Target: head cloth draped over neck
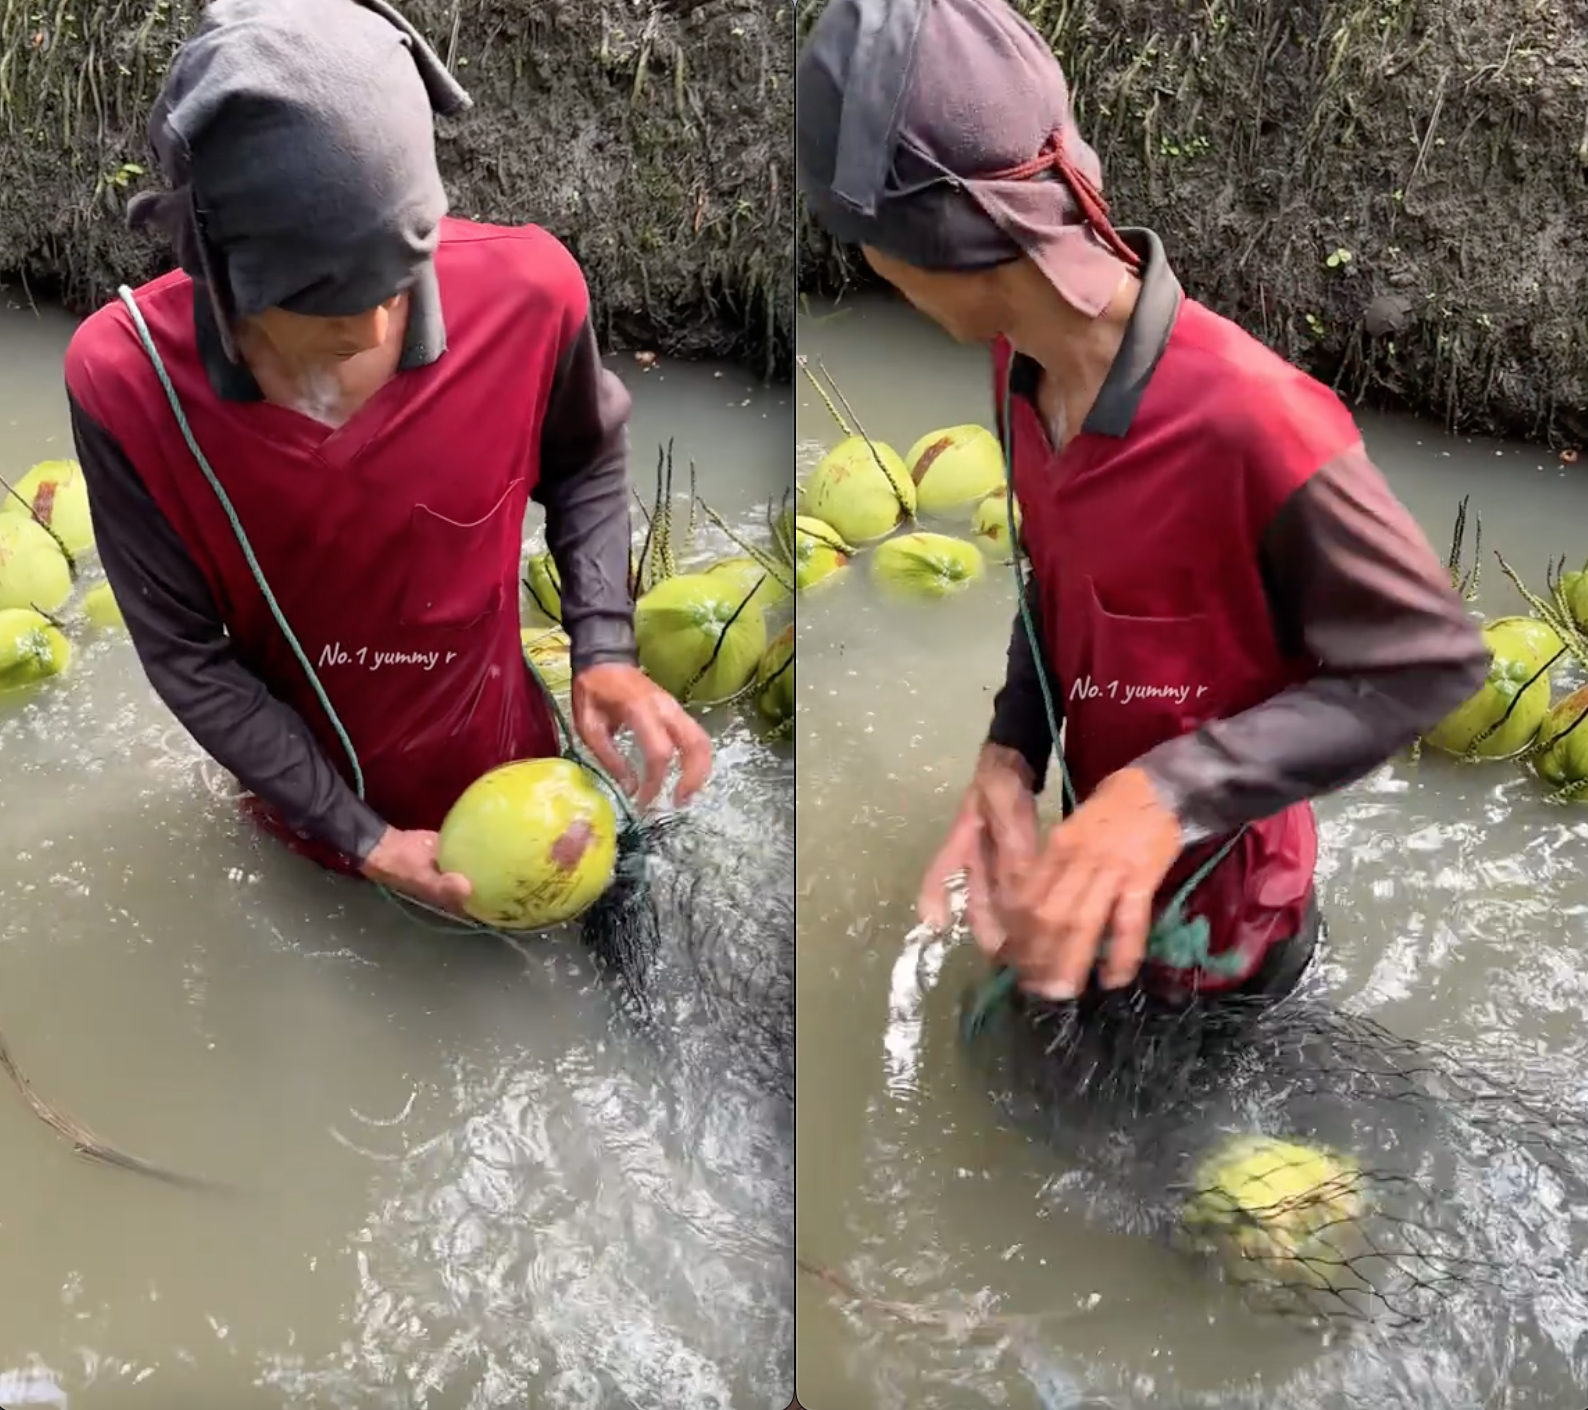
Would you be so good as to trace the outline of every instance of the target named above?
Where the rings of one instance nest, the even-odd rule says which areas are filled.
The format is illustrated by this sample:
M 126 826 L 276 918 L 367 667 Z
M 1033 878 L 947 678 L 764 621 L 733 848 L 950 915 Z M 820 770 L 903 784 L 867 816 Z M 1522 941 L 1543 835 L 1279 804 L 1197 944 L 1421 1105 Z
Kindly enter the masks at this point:
M 1068 304 L 1090 317 L 1102 312 L 1137 259 L 1109 222 L 1097 156 L 1076 131 L 1065 74 L 1047 44 L 1004 0 L 830 0 L 801 51 L 796 76 L 797 159 L 800 182 L 813 212 L 833 237 L 845 243 L 864 244 L 920 269 L 970 273 L 1029 255 Z
M 462 112 L 472 101 L 408 21 L 383 0 L 215 0 L 176 56 L 151 116 L 149 134 L 157 163 L 173 190 L 142 193 L 128 205 L 129 224 L 159 231 L 173 246 L 182 269 L 207 288 L 226 353 L 235 360 L 232 321 L 275 307 L 314 316 L 345 316 L 367 311 L 412 285 L 430 266 L 447 200 L 436 163 L 433 115 Z

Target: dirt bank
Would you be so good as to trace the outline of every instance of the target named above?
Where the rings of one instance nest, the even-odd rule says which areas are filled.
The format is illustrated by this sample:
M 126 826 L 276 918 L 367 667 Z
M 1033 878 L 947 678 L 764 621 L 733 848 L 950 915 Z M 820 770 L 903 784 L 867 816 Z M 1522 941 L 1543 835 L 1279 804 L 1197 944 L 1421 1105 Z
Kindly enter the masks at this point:
M 651 347 L 676 356 L 726 355 L 782 377 L 790 368 L 793 308 L 792 63 L 792 9 L 744 0 L 409 0 L 404 8 L 471 89 L 477 108 L 461 120 L 445 122 L 439 149 L 455 213 L 497 222 L 542 224 L 570 246 L 585 268 L 610 347 Z M 147 178 L 146 113 L 171 55 L 200 9 L 192 0 L 140 0 L 74 5 L 0 7 L 0 168 L 8 175 L 0 215 L 0 271 L 25 276 L 34 295 L 57 297 L 79 313 L 167 266 L 167 255 L 125 231 L 123 206 Z
M 1081 126 L 1100 153 L 1116 219 L 1157 228 L 1188 290 L 1353 397 L 1410 407 L 1464 430 L 1510 433 L 1563 445 L 1588 443 L 1588 5 L 1581 0 L 1019 0 L 1021 9 L 1050 41 L 1071 75 Z M 810 292 L 832 293 L 863 277 L 801 215 L 801 281 Z

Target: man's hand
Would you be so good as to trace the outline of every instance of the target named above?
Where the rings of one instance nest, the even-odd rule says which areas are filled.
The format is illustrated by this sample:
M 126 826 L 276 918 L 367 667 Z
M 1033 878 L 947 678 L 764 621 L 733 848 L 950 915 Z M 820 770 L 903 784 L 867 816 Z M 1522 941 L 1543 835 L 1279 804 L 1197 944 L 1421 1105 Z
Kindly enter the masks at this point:
M 1133 766 L 1111 774 L 1073 814 L 1051 830 L 1041 853 L 1004 900 L 1009 938 L 998 958 L 1018 971 L 1024 988 L 1045 999 L 1067 1000 L 1081 993 L 1096 962 L 1104 933 L 1110 935 L 1100 978 L 1105 988 L 1123 987 L 1135 977 L 1145 956 L 1155 894 L 1181 850 L 1181 826 L 1146 773 Z
M 674 697 L 658 686 L 634 665 L 612 663 L 589 666 L 575 675 L 572 684 L 573 723 L 581 739 L 624 790 L 634 796 L 642 811 L 657 798 L 671 762 L 677 757 L 681 776 L 674 792 L 674 804 L 681 807 L 705 784 L 711 772 L 712 752 L 709 736 Z M 644 763 L 643 779 L 638 779 L 616 746 L 615 736 L 626 728 L 636 737 Z
M 1018 752 L 999 745 L 985 744 L 949 835 L 927 869 L 916 905 L 921 921 L 937 930 L 947 926 L 949 919 L 946 885 L 950 877 L 961 870 L 966 873 L 966 917 L 977 943 L 990 954 L 997 954 L 1005 942 L 1005 929 L 996 900 L 1010 878 L 1020 875 L 1036 858 L 1038 833 L 1036 807 L 1029 767 Z
M 443 910 L 461 914 L 463 903 L 472 891 L 472 884 L 460 873 L 441 873 L 436 861 L 438 833 L 425 831 L 404 831 L 388 827 L 368 856 L 361 869 L 364 876 L 391 889 Z

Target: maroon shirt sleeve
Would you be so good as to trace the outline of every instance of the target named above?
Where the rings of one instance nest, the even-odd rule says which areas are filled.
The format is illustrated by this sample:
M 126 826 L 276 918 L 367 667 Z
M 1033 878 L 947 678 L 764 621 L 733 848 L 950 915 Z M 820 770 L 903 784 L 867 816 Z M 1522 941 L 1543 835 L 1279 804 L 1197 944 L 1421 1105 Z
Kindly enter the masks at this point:
M 1362 777 L 1425 732 L 1482 686 L 1490 660 L 1479 630 L 1420 529 L 1359 445 L 1321 468 L 1286 502 L 1264 536 L 1259 552 L 1273 628 L 1284 654 L 1314 661 L 1313 677 L 1232 718 L 1217 720 L 1156 747 L 1139 760 L 1187 827 L 1187 841 L 1227 832 L 1300 802 L 1338 789 Z M 1011 681 L 999 695 L 1013 702 L 1030 698 L 1031 685 Z M 1031 727 L 1022 720 L 995 721 L 1005 734 Z
M 594 328 L 587 315 L 564 354 L 553 388 L 541 436 L 541 474 L 533 496 L 546 511 L 546 541 L 560 576 L 562 624 L 569 637 L 572 670 L 607 662 L 635 663 L 636 656 L 629 574 L 632 533 L 629 511 L 628 432 L 631 398 L 620 379 L 601 364 Z
M 357 795 L 328 760 L 298 713 L 275 697 L 237 658 L 206 580 L 147 491 L 131 461 L 111 435 L 69 397 L 73 436 L 86 483 L 99 556 L 151 687 L 198 744 L 247 789 L 280 811 L 285 821 L 362 863 L 385 829 L 385 824 Z

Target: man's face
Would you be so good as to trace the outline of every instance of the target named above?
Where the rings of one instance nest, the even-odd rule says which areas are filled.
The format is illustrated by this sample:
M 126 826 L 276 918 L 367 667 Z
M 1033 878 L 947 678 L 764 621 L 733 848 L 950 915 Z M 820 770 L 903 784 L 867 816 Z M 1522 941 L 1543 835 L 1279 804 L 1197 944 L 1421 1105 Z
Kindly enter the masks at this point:
M 949 273 L 919 269 L 869 246 L 862 246 L 864 256 L 875 272 L 896 288 L 913 306 L 939 324 L 959 343 L 986 344 L 1004 333 L 1002 304 L 991 273 Z
M 332 318 L 303 315 L 276 308 L 266 310 L 252 321 L 278 355 L 290 363 L 309 366 L 342 362 L 384 345 L 388 335 L 391 315 L 402 296 L 397 295 L 372 309 L 358 314 Z

